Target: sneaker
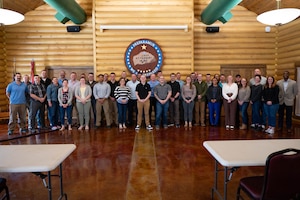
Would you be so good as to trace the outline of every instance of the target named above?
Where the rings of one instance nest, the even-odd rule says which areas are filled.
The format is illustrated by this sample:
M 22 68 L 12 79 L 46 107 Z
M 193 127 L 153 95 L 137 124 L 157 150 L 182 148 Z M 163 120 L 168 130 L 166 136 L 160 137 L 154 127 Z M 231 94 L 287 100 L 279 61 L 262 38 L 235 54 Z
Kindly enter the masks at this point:
M 13 133 L 12 129 L 11 131 L 10 129 L 8 132 L 8 135 L 12 135 Z
M 166 129 L 168 128 L 168 125 L 165 125 L 163 126 L 165 130 Z
M 270 127 L 264 131 L 267 133 L 269 133 L 269 132 L 271 128 Z
M 234 126 L 230 126 L 230 129 L 233 130 L 234 130 Z
M 50 127 L 52 128 L 50 129 L 54 131 L 58 129 L 57 128 L 56 126 L 52 126 L 54 127 Z
M 271 127 L 267 133 L 270 134 L 274 134 L 274 129 L 272 128 Z
M 127 128 L 124 122 L 123 124 L 123 128 L 126 129 Z
M 156 130 L 159 130 L 161 128 L 159 127 L 161 126 L 157 125 L 155 126 Z
M 150 124 L 145 128 L 148 130 L 153 130 L 153 128 Z
M 138 125 L 136 125 L 135 130 L 139 130 L 140 128 L 140 126 Z
M 123 129 L 123 128 L 122 124 L 119 124 L 119 129 Z
M 226 125 L 226 130 L 229 130 L 230 126 L 228 125 Z
M 261 127 L 264 131 L 265 129 L 265 125 L 261 125 Z
M 250 127 L 255 129 L 256 127 L 256 125 L 255 124 L 251 124 L 251 126 Z
M 174 123 L 171 123 L 167 126 L 171 127 L 174 126 Z
M 180 128 L 180 124 L 176 124 L 176 128 Z

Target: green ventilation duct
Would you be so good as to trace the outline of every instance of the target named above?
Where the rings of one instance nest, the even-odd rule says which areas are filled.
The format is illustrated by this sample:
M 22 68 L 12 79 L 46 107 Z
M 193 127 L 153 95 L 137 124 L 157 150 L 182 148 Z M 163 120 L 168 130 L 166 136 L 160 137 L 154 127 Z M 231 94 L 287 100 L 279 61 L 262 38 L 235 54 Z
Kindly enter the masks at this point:
M 85 12 L 75 0 L 44 0 L 46 3 L 52 7 L 57 11 L 58 11 L 56 15 L 55 16 L 57 20 L 64 24 L 70 20 L 74 23 L 77 24 L 81 24 L 85 22 L 86 20 L 86 14 Z
M 223 23 L 225 23 L 231 19 L 233 15 L 231 15 L 233 14 L 229 11 L 243 0 L 213 0 L 203 11 L 200 16 L 200 21 L 207 25 L 211 25 L 212 24 L 218 20 L 222 22 Z

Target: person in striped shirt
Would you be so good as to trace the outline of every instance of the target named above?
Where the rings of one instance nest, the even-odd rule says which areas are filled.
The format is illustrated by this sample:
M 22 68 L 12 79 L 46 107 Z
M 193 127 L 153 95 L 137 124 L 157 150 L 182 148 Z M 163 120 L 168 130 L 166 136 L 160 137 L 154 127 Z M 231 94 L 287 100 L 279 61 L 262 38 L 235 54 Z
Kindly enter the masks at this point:
M 126 121 L 127 107 L 128 101 L 130 97 L 131 92 L 129 87 L 125 86 L 125 78 L 121 78 L 119 81 L 119 83 L 120 85 L 115 88 L 114 93 L 115 98 L 117 102 L 118 111 L 118 115 L 119 129 L 127 128 L 125 123 Z

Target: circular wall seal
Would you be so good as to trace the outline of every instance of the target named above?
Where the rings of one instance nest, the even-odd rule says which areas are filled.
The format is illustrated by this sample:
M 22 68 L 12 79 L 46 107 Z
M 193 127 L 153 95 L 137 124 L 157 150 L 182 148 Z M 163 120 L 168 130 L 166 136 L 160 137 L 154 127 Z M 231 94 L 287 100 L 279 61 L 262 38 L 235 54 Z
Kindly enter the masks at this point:
M 154 41 L 147 39 L 140 39 L 131 43 L 127 48 L 124 58 L 125 64 L 128 69 L 131 73 L 138 74 L 140 73 L 145 75 L 148 76 L 159 71 L 162 66 L 163 60 L 163 55 L 161 49 Z

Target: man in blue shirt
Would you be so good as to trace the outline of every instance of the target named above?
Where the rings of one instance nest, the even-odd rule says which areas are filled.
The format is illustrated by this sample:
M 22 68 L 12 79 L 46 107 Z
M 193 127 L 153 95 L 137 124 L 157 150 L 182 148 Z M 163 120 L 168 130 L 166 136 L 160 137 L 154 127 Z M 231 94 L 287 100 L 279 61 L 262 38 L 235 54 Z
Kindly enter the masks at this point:
M 22 82 L 21 81 L 21 75 L 20 73 L 16 73 L 14 79 L 14 81 L 9 84 L 6 89 L 6 94 L 9 99 L 10 103 L 9 108 L 10 116 L 8 126 L 8 135 L 9 135 L 13 134 L 17 121 L 17 116 L 19 116 L 20 126 L 19 124 L 21 133 L 26 133 L 25 125 L 26 117 L 26 93 L 28 93 L 27 85 Z
M 56 130 L 61 127 L 58 126 L 59 113 L 59 109 L 58 94 L 59 85 L 58 80 L 56 77 L 53 77 L 52 82 L 47 88 L 46 93 L 48 104 L 48 113 L 50 124 L 52 130 Z

